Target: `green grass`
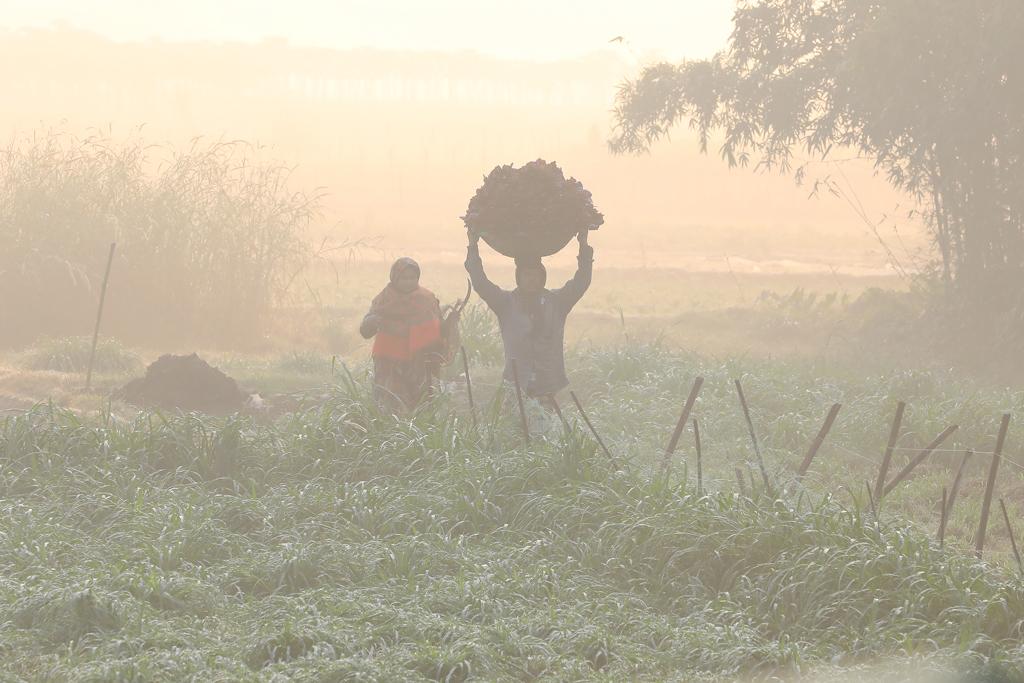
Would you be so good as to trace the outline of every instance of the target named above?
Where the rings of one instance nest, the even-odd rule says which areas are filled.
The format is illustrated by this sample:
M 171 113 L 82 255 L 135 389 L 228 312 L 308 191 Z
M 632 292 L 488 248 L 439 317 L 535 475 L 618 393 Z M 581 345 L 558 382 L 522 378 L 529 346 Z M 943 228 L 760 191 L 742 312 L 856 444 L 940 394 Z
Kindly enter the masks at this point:
M 67 373 L 87 373 L 92 342 L 90 337 L 44 338 L 21 354 L 21 365 L 30 370 L 40 370 Z M 105 374 L 122 375 L 133 373 L 142 369 L 142 362 L 138 355 L 116 340 L 102 337 L 98 340 L 94 365 L 94 372 Z
M 337 376 L 343 373 L 344 360 L 333 355 L 309 350 L 286 352 L 264 357 L 257 357 L 233 354 L 209 354 L 210 362 L 236 380 L 244 389 L 265 392 L 293 392 L 334 381 Z
M 567 432 L 555 424 L 524 447 L 513 414 L 490 396 L 499 368 L 479 366 L 479 427 L 474 427 L 458 390 L 406 421 L 379 414 L 362 384 L 332 385 L 328 397 L 266 425 L 247 418 L 102 414 L 88 419 L 45 406 L 0 423 L 0 670 L 15 680 L 311 680 L 774 680 L 816 675 L 818 680 L 907 680 L 898 670 L 953 672 L 948 680 L 1017 681 L 1024 670 L 1024 587 L 1001 562 L 980 564 L 957 546 L 941 551 L 931 538 L 934 522 L 926 503 L 950 474 L 946 460 L 933 462 L 885 501 L 879 524 L 858 492 L 874 466 L 829 445 L 802 488 L 791 472 L 832 400 L 845 403 L 832 442 L 876 457 L 884 442 L 895 397 L 908 399 L 907 429 L 927 439 L 951 419 L 964 423 L 964 443 L 987 444 L 1000 410 L 1022 407 L 1020 394 L 980 389 L 952 376 L 930 373 L 820 375 L 820 368 L 735 359 L 718 363 L 647 345 L 573 349 L 574 383 L 613 451 L 631 464 L 628 471 L 615 469 L 578 426 Z M 707 496 L 696 495 L 690 445 L 685 439 L 669 481 L 650 475 L 694 375 L 708 378 L 696 412 L 704 428 Z M 731 471 L 752 459 L 729 379 L 742 376 L 780 499 L 738 495 Z M 317 378 L 327 373 L 320 358 L 288 357 L 272 362 Z M 956 520 L 965 526 L 976 502 L 981 467 L 973 468 Z M 1019 477 L 1006 470 L 1005 493 L 1019 511 Z

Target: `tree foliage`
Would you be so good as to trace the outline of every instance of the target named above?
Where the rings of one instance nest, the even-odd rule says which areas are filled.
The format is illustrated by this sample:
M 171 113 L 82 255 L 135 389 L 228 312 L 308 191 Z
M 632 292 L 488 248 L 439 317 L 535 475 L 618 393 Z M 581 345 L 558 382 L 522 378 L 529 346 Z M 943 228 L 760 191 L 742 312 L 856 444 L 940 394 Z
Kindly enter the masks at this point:
M 734 16 L 734 30 L 727 47 L 710 60 L 651 65 L 621 86 L 615 111 L 617 122 L 611 145 L 615 152 L 642 152 L 676 126 L 685 123 L 698 133 L 702 150 L 721 135 L 720 155 L 730 164 L 791 170 L 795 152 L 825 159 L 838 148 L 852 148 L 872 157 L 894 186 L 915 196 L 928 220 L 948 291 L 973 304 L 983 303 L 992 311 L 1017 306 L 1024 269 L 1024 59 L 1018 43 L 1024 32 L 1024 1 L 1003 0 L 739 0 Z

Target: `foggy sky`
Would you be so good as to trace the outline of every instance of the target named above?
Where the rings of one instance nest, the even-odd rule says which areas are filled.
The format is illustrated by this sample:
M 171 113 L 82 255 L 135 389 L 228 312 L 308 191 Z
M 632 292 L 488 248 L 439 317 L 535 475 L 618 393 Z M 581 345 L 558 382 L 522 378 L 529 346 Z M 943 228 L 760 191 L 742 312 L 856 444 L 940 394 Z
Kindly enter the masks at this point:
M 418 0 L 193 0 L 6 0 L 0 13 L 0 28 L 11 29 L 65 25 L 91 31 L 115 40 L 220 41 L 256 42 L 268 37 L 283 37 L 291 44 L 344 49 L 364 46 L 387 49 L 456 51 L 469 50 L 502 57 L 545 60 L 574 57 L 610 47 L 608 40 L 621 35 L 627 40 L 610 46 L 638 59 L 705 57 L 722 48 L 729 36 L 734 0 L 553 0 L 435 0 L 429 3 Z
M 678 264 L 683 252 L 736 253 L 741 239 L 744 254 L 809 261 L 841 257 L 845 266 L 874 268 L 884 259 L 872 234 L 844 200 L 826 193 L 808 202 L 809 188 L 782 176 L 729 169 L 714 152 L 705 157 L 685 129 L 647 155 L 616 157 L 607 152 L 611 110 L 617 86 L 657 49 L 697 56 L 726 46 L 733 0 L 706 2 L 552 2 L 550 10 L 538 0 L 517 3 L 390 0 L 260 2 L 0 0 L 0 70 L 8 102 L 0 111 L 0 130 L 9 138 L 53 127 L 86 135 L 99 127 L 121 138 L 143 125 L 147 141 L 181 146 L 196 137 L 250 140 L 296 169 L 292 178 L 298 187 L 328 189 L 323 226 L 339 224 L 350 237 L 458 259 L 460 216 L 484 174 L 498 163 L 520 163 L 540 157 L 556 161 L 593 191 L 610 227 L 599 238 L 607 263 Z M 867 205 L 874 222 L 900 208 L 902 199 L 864 163 L 845 169 L 858 202 Z M 56 25 L 68 30 L 18 32 L 16 27 L 52 27 Z M 809 177 L 836 172 L 818 165 Z M 270 34 L 288 41 L 262 42 Z M 608 44 L 618 34 L 628 42 Z

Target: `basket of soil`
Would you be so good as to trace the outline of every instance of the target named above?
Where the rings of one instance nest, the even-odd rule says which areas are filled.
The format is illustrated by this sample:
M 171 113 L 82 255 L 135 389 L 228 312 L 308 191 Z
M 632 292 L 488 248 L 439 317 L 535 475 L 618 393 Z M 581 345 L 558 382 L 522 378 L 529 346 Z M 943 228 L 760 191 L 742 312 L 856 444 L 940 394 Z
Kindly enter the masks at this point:
M 226 414 L 241 410 L 247 397 L 239 388 L 235 381 L 194 354 L 188 355 L 164 355 L 148 367 L 144 377 L 133 380 L 122 389 L 120 395 L 129 403 L 143 407 L 202 412 L 216 414 Z
M 538 159 L 519 168 L 508 165 L 497 166 L 488 174 L 472 199 L 462 219 L 470 233 L 477 235 L 498 252 L 508 257 L 526 259 L 548 256 L 558 252 L 581 231 L 597 229 L 603 222 L 603 215 L 594 208 L 591 195 L 575 178 L 566 178 L 556 163 Z

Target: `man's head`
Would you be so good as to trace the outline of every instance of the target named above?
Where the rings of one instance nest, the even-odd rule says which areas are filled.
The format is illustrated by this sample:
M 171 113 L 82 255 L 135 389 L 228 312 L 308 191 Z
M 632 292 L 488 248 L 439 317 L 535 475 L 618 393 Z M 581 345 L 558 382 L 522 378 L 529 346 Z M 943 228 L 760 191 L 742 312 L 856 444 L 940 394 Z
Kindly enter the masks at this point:
M 419 287 L 420 267 L 413 259 L 407 257 L 399 258 L 393 265 L 390 274 L 390 282 L 395 288 L 404 293 L 411 293 Z
M 516 259 L 516 265 L 515 276 L 517 287 L 519 290 L 527 294 L 538 294 L 544 290 L 546 284 L 547 272 L 540 259 L 524 260 Z

